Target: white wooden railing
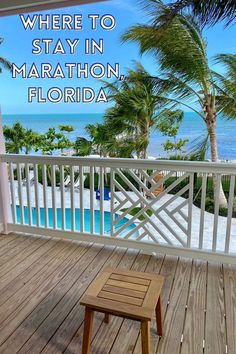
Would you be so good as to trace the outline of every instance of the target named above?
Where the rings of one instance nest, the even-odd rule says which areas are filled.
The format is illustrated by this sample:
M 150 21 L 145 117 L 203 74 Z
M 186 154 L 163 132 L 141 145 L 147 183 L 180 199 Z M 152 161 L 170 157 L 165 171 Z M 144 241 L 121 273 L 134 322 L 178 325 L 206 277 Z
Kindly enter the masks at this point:
M 233 215 L 235 192 L 236 163 L 211 163 L 168 161 L 157 161 L 125 159 L 111 159 L 13 155 L 0 155 L 0 165 L 7 167 L 9 178 L 8 184 L 12 214 L 12 220 L 7 221 L 9 231 L 69 238 L 142 249 L 148 252 L 160 252 L 206 259 L 213 259 L 236 263 L 236 219 Z M 228 189 L 227 196 L 228 208 L 226 216 L 219 216 L 220 205 L 219 200 L 221 179 L 228 179 Z M 208 201 L 208 191 L 213 192 L 213 175 L 215 183 L 215 201 L 212 213 L 207 212 L 205 206 Z M 96 186 L 100 197 L 96 199 Z M 197 207 L 195 199 L 197 195 L 199 202 Z M 109 196 L 111 200 L 104 200 Z

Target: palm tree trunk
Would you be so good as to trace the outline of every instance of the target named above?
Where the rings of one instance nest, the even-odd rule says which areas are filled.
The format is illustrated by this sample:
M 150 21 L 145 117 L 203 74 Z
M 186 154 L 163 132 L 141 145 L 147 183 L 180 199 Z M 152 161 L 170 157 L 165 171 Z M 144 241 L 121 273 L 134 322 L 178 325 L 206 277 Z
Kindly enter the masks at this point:
M 216 135 L 215 131 L 216 119 L 216 115 L 212 115 L 212 116 L 209 120 L 209 114 L 206 119 L 207 123 L 210 140 L 211 154 L 211 158 L 212 162 L 217 162 L 219 161 L 217 143 Z M 228 206 L 227 200 L 223 189 L 222 182 L 220 183 L 219 198 L 219 203 L 220 207 L 225 208 L 229 207 Z M 214 193 L 215 194 L 216 192 L 216 175 L 213 175 Z M 219 197 L 215 195 L 215 197 L 215 198 Z
M 216 136 L 215 131 L 215 127 L 214 127 L 211 125 L 210 124 L 208 129 L 210 140 L 211 154 L 211 158 L 212 162 L 217 162 L 219 161 L 218 152 Z
M 48 164 L 46 168 L 47 174 L 47 176 L 50 186 L 52 186 L 52 177 L 51 168 Z
M 142 133 L 141 139 L 142 138 L 146 139 L 145 140 L 145 141 L 149 141 L 149 127 L 147 126 Z M 142 152 L 141 150 L 140 158 L 142 159 L 146 159 L 148 158 L 147 149 L 148 143 L 147 146 L 143 148 Z M 145 178 L 143 177 L 141 177 L 141 172 L 140 174 L 140 180 L 144 183 L 142 184 L 147 185 L 147 182 Z M 144 189 L 140 186 L 140 193 L 145 197 L 146 194 Z M 144 203 L 142 201 L 140 204 L 141 209 L 145 207 Z

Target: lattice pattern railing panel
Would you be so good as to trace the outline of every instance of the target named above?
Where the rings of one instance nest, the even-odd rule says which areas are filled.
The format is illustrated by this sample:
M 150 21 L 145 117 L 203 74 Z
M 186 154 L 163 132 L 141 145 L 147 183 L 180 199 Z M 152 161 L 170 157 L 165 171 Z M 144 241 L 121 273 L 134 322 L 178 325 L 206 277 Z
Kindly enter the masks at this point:
M 236 211 L 235 207 L 236 189 L 236 163 L 216 163 L 180 161 L 160 161 L 117 159 L 106 159 L 11 155 L 0 155 L 0 174 L 5 178 L 0 178 L 0 189 L 5 192 L 2 199 L 9 212 L 4 215 L 5 222 L 0 227 L 7 231 L 18 232 L 67 237 L 128 247 L 140 248 L 149 252 L 162 252 L 189 256 L 200 252 L 205 260 L 210 255 L 215 258 L 216 254 L 233 257 L 236 253 Z
M 191 217 L 193 198 L 193 173 L 183 173 L 178 176 L 175 171 L 160 171 L 136 170 L 115 168 L 111 172 L 112 183 L 111 200 L 113 215 L 111 228 L 113 236 L 140 241 L 140 240 L 171 245 L 179 245 L 187 248 L 191 243 Z M 126 218 L 127 222 L 120 222 Z

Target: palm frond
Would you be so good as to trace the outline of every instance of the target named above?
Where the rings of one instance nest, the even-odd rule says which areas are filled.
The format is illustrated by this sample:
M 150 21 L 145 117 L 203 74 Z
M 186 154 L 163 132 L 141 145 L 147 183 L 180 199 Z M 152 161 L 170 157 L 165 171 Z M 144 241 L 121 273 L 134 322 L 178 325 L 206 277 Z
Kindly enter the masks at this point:
M 181 75 L 187 80 L 193 81 L 204 82 L 205 78 L 209 76 L 209 69 L 206 52 L 206 43 L 202 36 L 201 29 L 190 15 L 176 15 L 170 22 L 168 15 L 170 9 L 159 1 L 152 0 L 148 0 L 149 6 L 153 10 L 148 10 L 152 20 L 151 25 L 145 25 L 139 24 L 130 28 L 122 37 L 123 41 L 135 42 L 139 44 L 141 54 L 146 53 L 151 53 L 156 57 L 162 71 L 171 71 L 176 74 Z
M 8 70 L 12 71 L 12 63 L 6 59 L 2 57 L 0 57 L 0 65 L 4 68 Z
M 226 70 L 226 72 L 227 76 L 234 80 L 236 83 L 236 54 L 219 54 L 215 56 L 215 61 L 218 63 L 222 64 Z
M 216 89 L 217 93 L 216 98 L 216 103 L 218 111 L 220 111 L 225 119 L 236 119 L 236 54 L 220 54 L 215 57 L 217 62 L 223 64 L 226 70 L 225 74 L 220 74 L 212 70 L 212 76 L 214 79 L 214 85 Z
M 194 14 L 200 21 L 204 25 L 209 25 L 207 26 L 214 25 L 220 21 L 225 21 L 227 26 L 235 22 L 236 14 L 236 4 L 235 0 L 223 0 L 225 1 L 219 0 L 177 0 L 177 1 L 170 3 L 169 6 L 173 13 L 174 14 L 179 13 L 188 8 L 192 10 Z
M 189 150 L 188 155 L 189 155 L 191 160 L 198 161 L 202 161 L 206 160 L 207 153 L 209 149 L 210 145 L 209 140 L 209 135 L 207 132 L 206 134 L 197 138 L 193 141 L 191 145 L 191 149 Z

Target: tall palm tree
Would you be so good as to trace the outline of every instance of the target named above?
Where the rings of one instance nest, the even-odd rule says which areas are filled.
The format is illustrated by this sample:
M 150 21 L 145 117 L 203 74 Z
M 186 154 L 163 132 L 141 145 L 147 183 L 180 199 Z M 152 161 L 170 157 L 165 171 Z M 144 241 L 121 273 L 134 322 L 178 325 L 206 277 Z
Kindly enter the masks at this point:
M 150 139 L 150 135 L 153 130 L 158 129 L 161 121 L 166 119 L 172 117 L 172 121 L 182 119 L 182 110 L 173 111 L 164 107 L 164 99 L 157 95 L 156 85 L 148 73 L 140 63 L 137 62 L 134 69 L 129 69 L 125 79 L 123 82 L 117 81 L 113 84 L 109 83 L 105 83 L 105 87 L 108 91 L 109 100 L 115 103 L 113 107 L 107 110 L 105 114 L 105 122 L 118 137 L 119 143 L 125 145 L 131 154 L 132 149 L 136 152 L 138 157 L 144 159 L 148 157 L 147 151 Z
M 225 1 L 219 0 L 179 0 L 170 3 L 170 7 L 174 13 L 178 13 L 184 9 L 189 8 L 193 11 L 194 15 L 198 17 L 203 25 L 207 24 L 208 25 L 213 25 L 220 21 L 225 20 L 227 25 L 228 25 L 234 22 L 236 18 L 236 4 L 235 0 L 223 0 Z
M 222 82 L 223 78 L 210 68 L 206 51 L 207 46 L 201 30 L 194 18 L 188 14 L 178 14 L 170 20 L 170 16 L 171 10 L 159 0 L 149 0 L 148 5 L 148 9 L 151 20 L 150 24 L 146 25 L 136 25 L 130 28 L 123 36 L 123 40 L 130 41 L 138 43 L 141 53 L 149 52 L 157 59 L 162 76 L 153 78 L 160 92 L 162 90 L 163 94 L 168 102 L 173 105 L 182 105 L 195 112 L 205 123 L 209 135 L 211 151 L 211 158 L 213 162 L 218 161 L 218 154 L 216 134 L 216 128 L 217 116 L 222 112 L 227 119 L 232 119 L 236 118 L 236 103 L 235 86 L 226 82 Z M 220 189 L 220 205 L 227 208 L 227 202 L 222 187 Z M 232 78 L 227 80 L 231 81 L 235 78 L 236 66 L 232 65 L 231 71 L 228 73 Z M 167 91 L 171 93 L 166 95 Z M 218 59 L 223 60 L 220 56 Z

